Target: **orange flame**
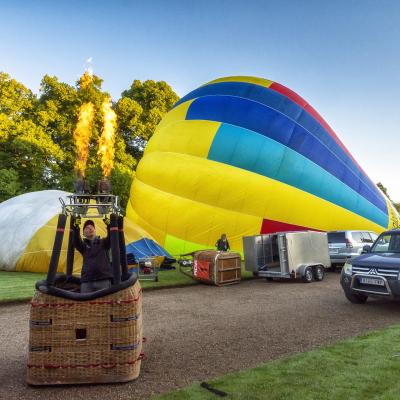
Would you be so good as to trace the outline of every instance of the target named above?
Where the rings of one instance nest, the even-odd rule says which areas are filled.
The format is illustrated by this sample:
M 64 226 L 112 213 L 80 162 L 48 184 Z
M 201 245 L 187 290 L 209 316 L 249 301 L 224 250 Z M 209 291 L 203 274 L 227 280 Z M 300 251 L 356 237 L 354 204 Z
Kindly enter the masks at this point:
M 89 142 L 91 134 L 94 116 L 94 107 L 92 103 L 86 103 L 82 104 L 79 110 L 78 122 L 73 136 L 77 152 L 77 157 L 75 167 L 78 173 L 83 177 L 85 177 L 86 165 L 88 156 L 89 146 Z
M 108 177 L 110 174 L 114 164 L 114 154 L 115 150 L 114 148 L 115 136 L 116 120 L 116 116 L 115 112 L 111 109 L 111 103 L 109 98 L 105 98 L 102 104 L 103 122 L 103 127 L 101 136 L 99 142 L 99 146 L 98 153 L 101 157 L 101 165 L 103 172 L 103 177 Z

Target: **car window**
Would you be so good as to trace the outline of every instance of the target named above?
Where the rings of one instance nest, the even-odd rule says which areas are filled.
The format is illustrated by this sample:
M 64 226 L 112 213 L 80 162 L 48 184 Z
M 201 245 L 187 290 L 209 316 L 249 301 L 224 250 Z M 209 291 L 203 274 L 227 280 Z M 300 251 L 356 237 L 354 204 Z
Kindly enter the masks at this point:
M 400 234 L 393 234 L 390 241 L 389 246 L 389 251 L 393 252 L 400 253 Z
M 361 232 L 353 232 L 351 233 L 353 241 L 360 243 L 362 242 L 362 239 Z
M 373 239 L 372 238 L 368 232 L 362 232 L 361 234 L 362 238 L 362 242 L 365 243 L 373 243 Z
M 328 243 L 344 243 L 346 242 L 345 237 L 345 232 L 328 232 Z
M 400 233 L 397 233 L 393 234 L 382 234 L 373 245 L 372 252 L 378 253 L 385 252 L 400 253 Z

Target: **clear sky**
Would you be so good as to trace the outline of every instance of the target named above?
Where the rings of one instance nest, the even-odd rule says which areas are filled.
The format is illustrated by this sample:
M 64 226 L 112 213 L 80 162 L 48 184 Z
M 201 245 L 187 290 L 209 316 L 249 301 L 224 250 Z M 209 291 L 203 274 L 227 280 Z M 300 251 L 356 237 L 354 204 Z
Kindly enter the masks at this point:
M 73 84 L 84 69 L 86 60 L 92 56 L 94 72 L 104 79 L 103 88 L 116 98 L 136 79 L 165 80 L 181 96 L 209 80 L 228 75 L 249 75 L 267 78 L 289 87 L 310 102 L 332 127 L 374 182 L 380 181 L 386 186 L 393 200 L 400 201 L 399 167 L 400 85 L 400 1 L 334 0 L 261 1 L 209 0 L 88 1 L 64 0 L 40 1 L 0 0 L 0 68 L 37 93 L 43 74 L 56 75 L 62 81 Z

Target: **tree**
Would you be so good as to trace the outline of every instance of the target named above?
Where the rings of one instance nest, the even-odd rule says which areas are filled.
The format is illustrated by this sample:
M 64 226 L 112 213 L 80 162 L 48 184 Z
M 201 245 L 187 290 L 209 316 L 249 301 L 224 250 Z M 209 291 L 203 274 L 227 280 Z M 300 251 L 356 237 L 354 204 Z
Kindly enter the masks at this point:
M 156 82 L 152 80 L 148 80 L 142 83 L 140 80 L 134 80 L 130 88 L 122 93 L 122 97 L 118 102 L 116 106 L 116 111 L 120 125 L 119 128 L 124 138 L 127 145 L 128 151 L 138 159 L 142 156 L 145 145 L 155 131 L 156 127 L 163 117 L 179 99 L 179 98 L 169 85 L 163 81 Z
M 42 128 L 36 125 L 31 120 L 9 121 L 4 115 L 0 115 L 0 167 L 15 170 L 19 178 L 19 184 L 23 192 L 48 188 L 54 188 L 58 185 L 53 181 L 53 177 L 59 175 L 59 165 L 64 157 L 64 153 L 59 146 L 55 144 Z
M 24 118 L 28 118 L 32 117 L 33 111 L 35 104 L 36 98 L 31 91 L 4 72 L 0 72 L 0 114 L 7 115 L 8 119 L 17 120 Z
M 133 153 L 135 149 L 134 138 L 139 135 L 137 127 L 140 123 L 139 119 L 143 112 L 143 108 L 134 100 L 128 97 L 121 97 L 117 102 L 115 106 L 115 111 L 117 115 L 118 121 L 118 130 L 121 135 L 124 139 L 127 145 L 129 150 Z
M 377 186 L 386 196 L 391 202 L 397 211 L 400 213 L 400 203 L 394 203 L 389 195 L 387 191 L 387 189 L 380 181 L 379 183 L 378 181 Z
M 389 200 L 391 200 L 389 194 L 387 192 L 387 188 L 380 182 L 379 182 L 376 184 L 378 188 L 382 191 Z
M 5 73 L 0 73 L 0 201 L 24 192 L 54 188 L 72 192 L 75 178 L 74 170 L 76 155 L 73 134 L 77 121 L 79 109 L 82 104 L 89 102 L 94 105 L 95 115 L 92 134 L 89 146 L 89 156 L 87 166 L 87 178 L 93 190 L 97 186 L 97 180 L 101 178 L 102 173 L 97 153 L 103 122 L 101 107 L 103 100 L 110 95 L 102 90 L 102 79 L 95 75 L 89 76 L 86 72 L 73 86 L 60 82 L 57 77 L 46 75 L 42 79 L 39 97 L 35 96 L 31 91 Z M 110 177 L 114 190 L 120 197 L 122 207 L 126 206 L 137 163 L 141 156 L 145 145 L 164 114 L 171 108 L 179 98 L 165 82 L 146 81 L 142 83 L 136 79 L 131 86 L 114 105 L 118 126 L 115 139 L 115 165 Z
M 21 185 L 20 185 L 18 173 L 12 168 L 7 169 L 3 168 L 4 169 L 0 169 L 0 202 L 4 201 L 21 193 Z
M 0 168 L 2 172 L 2 180 L 10 179 L 10 185 L 2 192 L 2 196 L 11 196 L 23 192 L 52 187 L 51 176 L 57 173 L 59 161 L 63 159 L 64 155 L 60 147 L 55 144 L 42 128 L 34 121 L 37 100 L 31 91 L 4 73 L 0 73 Z

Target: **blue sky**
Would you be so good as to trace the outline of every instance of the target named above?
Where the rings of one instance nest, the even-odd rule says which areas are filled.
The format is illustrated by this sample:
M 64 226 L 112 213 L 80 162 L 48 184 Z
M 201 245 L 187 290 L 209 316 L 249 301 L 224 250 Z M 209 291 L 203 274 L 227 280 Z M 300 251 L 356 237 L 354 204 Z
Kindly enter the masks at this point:
M 94 72 L 104 79 L 103 88 L 116 98 L 136 79 L 166 80 L 180 96 L 210 80 L 227 75 L 251 75 L 271 79 L 291 88 L 311 103 L 333 128 L 374 182 L 383 181 L 394 201 L 400 201 L 399 167 L 400 85 L 400 1 L 351 1 L 306 0 L 300 1 L 234 1 L 217 0 L 153 1 L 68 1 L 0 0 L 0 68 L 37 93 L 43 74 L 57 75 L 61 81 L 73 84 L 85 68 L 85 61 L 92 56 Z

